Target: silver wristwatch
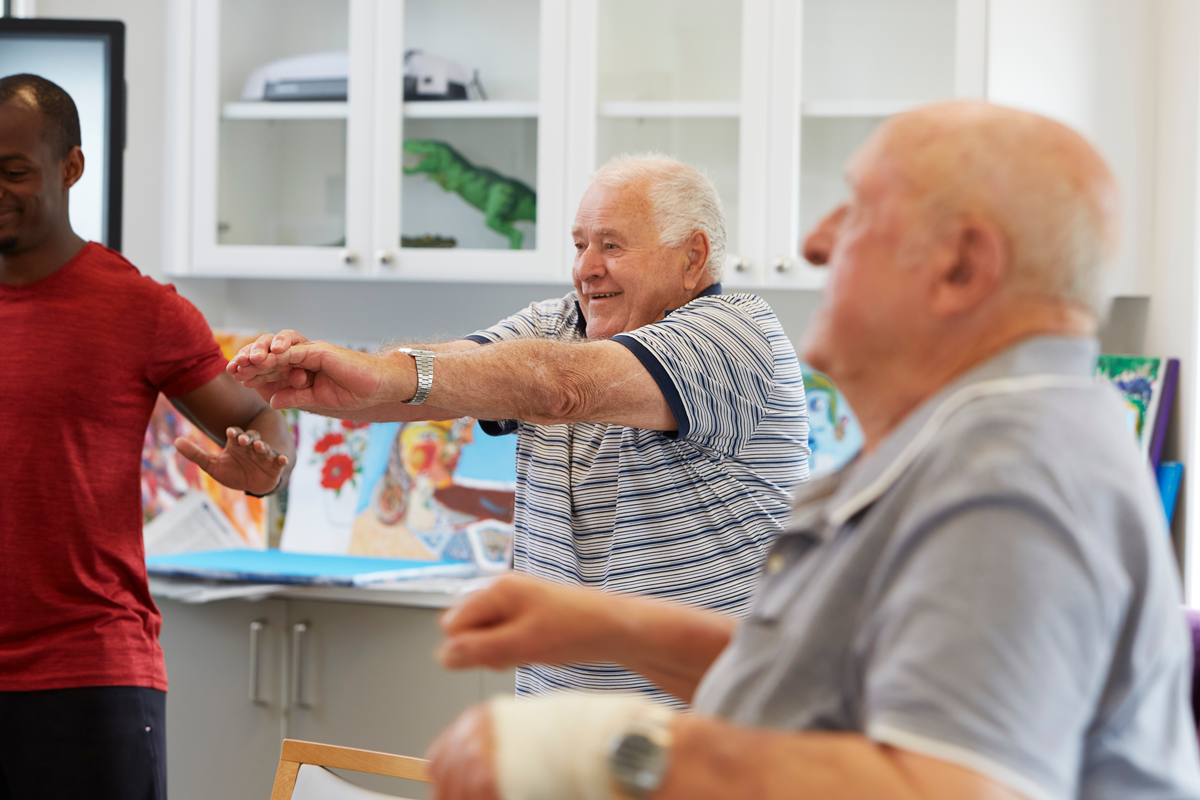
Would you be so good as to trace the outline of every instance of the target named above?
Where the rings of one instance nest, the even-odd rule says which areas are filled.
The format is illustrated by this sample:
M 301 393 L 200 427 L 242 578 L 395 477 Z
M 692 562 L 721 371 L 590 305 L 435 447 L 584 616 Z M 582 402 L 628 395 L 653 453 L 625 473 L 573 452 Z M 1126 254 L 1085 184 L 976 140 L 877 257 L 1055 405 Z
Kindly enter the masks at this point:
M 609 746 L 608 765 L 610 776 L 622 795 L 635 800 L 643 800 L 660 787 L 668 769 L 672 737 L 670 723 L 673 715 L 668 712 L 664 715 L 648 714 L 634 721 L 623 731 L 615 736 Z
M 417 371 L 417 388 L 414 397 L 406 404 L 415 405 L 421 404 L 427 399 L 433 384 L 433 367 L 435 352 L 425 349 L 401 347 L 397 348 L 397 352 L 408 354 L 414 359 Z

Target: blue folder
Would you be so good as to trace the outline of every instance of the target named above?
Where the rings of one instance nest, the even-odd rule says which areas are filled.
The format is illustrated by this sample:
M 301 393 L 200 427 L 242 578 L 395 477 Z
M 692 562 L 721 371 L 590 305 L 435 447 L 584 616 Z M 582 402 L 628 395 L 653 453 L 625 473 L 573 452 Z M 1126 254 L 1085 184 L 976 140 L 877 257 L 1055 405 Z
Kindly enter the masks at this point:
M 473 563 L 310 554 L 283 552 L 276 549 L 263 550 L 233 549 L 150 556 L 146 560 L 149 574 L 164 576 L 181 576 L 220 580 L 315 585 L 357 586 L 395 580 L 436 577 L 471 577 L 479 572 Z

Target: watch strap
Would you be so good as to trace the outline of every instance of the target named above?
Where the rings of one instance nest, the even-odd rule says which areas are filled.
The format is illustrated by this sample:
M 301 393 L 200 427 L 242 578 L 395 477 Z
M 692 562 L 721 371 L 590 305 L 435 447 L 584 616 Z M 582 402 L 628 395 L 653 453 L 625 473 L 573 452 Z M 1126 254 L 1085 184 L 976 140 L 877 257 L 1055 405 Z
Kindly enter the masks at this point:
M 417 373 L 417 387 L 414 396 L 407 404 L 414 405 L 419 405 L 425 402 L 432 388 L 433 382 L 433 364 L 435 355 L 433 351 L 425 349 L 403 347 L 397 348 L 397 352 L 405 353 L 412 357 L 415 361 Z

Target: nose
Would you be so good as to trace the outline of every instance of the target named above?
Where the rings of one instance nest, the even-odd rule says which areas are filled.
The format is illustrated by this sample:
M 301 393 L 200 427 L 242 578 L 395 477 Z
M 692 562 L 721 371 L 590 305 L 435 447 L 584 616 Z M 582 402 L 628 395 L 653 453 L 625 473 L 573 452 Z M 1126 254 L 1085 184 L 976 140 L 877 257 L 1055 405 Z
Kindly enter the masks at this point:
M 837 232 L 845 215 L 846 207 L 843 203 L 823 217 L 806 237 L 802 248 L 805 259 L 814 265 L 821 266 L 828 262 L 837 238 Z
M 606 269 L 605 261 L 597 247 L 589 244 L 584 248 L 576 250 L 576 256 L 574 270 L 576 277 L 581 281 L 602 277 Z

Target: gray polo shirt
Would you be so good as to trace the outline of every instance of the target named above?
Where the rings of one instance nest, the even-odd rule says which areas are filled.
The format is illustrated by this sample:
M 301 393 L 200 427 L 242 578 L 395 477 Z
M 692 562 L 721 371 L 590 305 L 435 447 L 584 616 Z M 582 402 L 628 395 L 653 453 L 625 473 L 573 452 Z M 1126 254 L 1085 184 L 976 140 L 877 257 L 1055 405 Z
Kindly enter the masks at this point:
M 985 363 L 916 409 L 871 453 L 839 472 L 798 489 L 792 525 L 771 550 L 751 613 L 699 688 L 695 708 L 736 722 L 793 730 L 860 731 L 873 740 L 968 767 L 1034 799 L 1200 798 L 1200 769 L 1190 704 L 1190 646 L 1180 605 L 1178 580 L 1159 499 L 1139 450 L 1124 428 L 1122 405 L 1114 390 L 1091 379 L 1097 347 L 1091 339 L 1039 338 L 1025 341 Z

